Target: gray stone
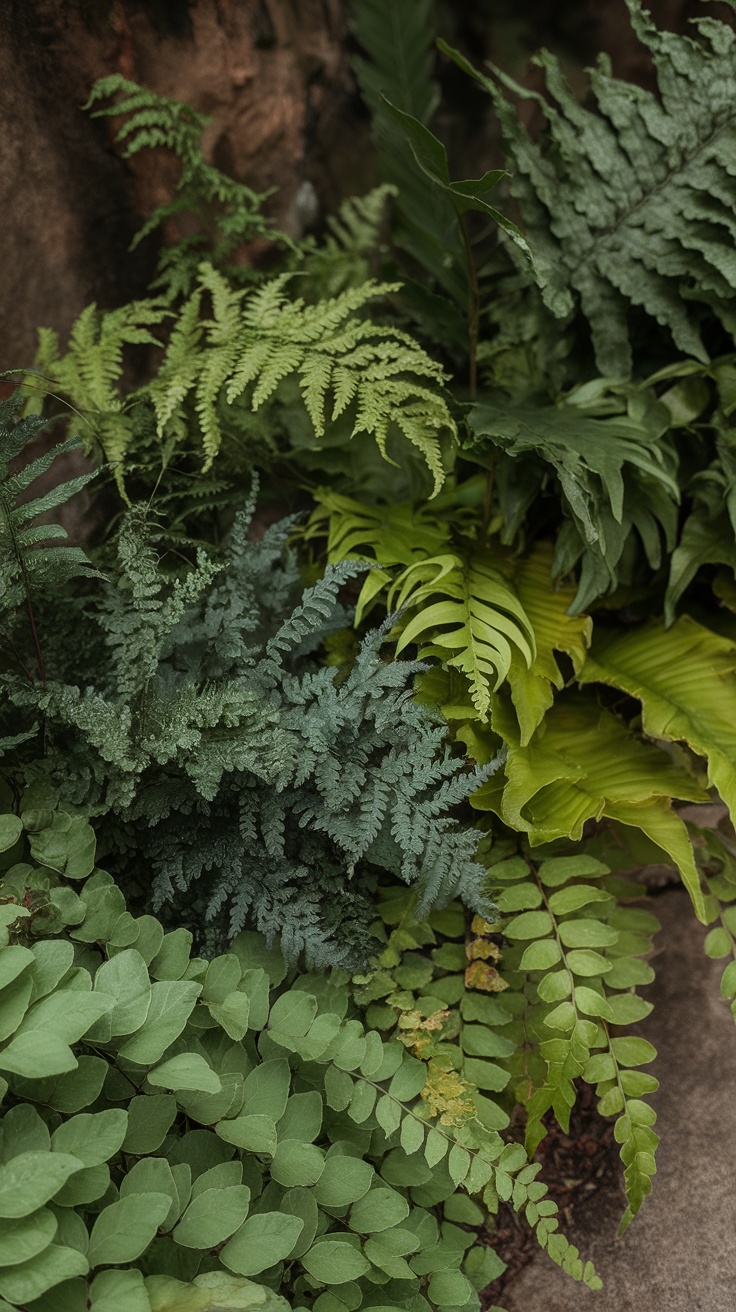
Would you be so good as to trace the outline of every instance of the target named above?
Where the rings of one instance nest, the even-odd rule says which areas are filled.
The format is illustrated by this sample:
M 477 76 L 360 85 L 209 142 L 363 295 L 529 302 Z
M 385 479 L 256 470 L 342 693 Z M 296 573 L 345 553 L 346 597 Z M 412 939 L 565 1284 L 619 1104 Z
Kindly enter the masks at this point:
M 598 1194 L 590 1211 L 568 1235 L 579 1247 L 583 1258 L 591 1257 L 605 1283 L 602 1292 L 592 1293 L 557 1269 L 541 1251 L 506 1289 L 501 1301 L 508 1312 L 682 1312 L 733 1312 L 736 1307 L 736 1030 L 728 1005 L 720 998 L 719 983 L 724 963 L 708 961 L 701 949 L 705 930 L 697 924 L 684 891 L 675 890 L 659 895 L 653 908 L 663 924 L 656 957 L 657 981 L 648 992 L 655 1011 L 637 1030 L 656 1045 L 659 1057 L 650 1069 L 660 1079 L 660 1089 L 651 1099 L 658 1113 L 657 1129 L 662 1137 L 653 1191 L 623 1238 L 615 1238 L 623 1204 L 611 1191 Z

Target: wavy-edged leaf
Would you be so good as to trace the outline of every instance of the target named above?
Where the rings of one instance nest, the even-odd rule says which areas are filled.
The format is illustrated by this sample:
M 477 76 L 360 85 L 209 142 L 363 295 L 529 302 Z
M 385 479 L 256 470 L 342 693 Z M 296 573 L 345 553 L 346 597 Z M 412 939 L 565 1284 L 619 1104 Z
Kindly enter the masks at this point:
M 639 536 L 651 569 L 660 567 L 663 545 L 674 546 L 679 496 L 674 453 L 662 439 L 670 424 L 670 412 L 648 390 L 611 386 L 610 380 L 598 379 L 580 388 L 559 405 L 540 405 L 530 401 L 513 401 L 499 392 L 484 396 L 468 413 L 475 447 L 493 445 L 514 461 L 533 458 L 538 464 L 540 489 L 547 469 L 556 475 L 568 517 L 558 536 L 552 572 L 556 578 L 564 577 L 582 560 L 580 584 L 570 611 L 578 613 L 617 584 L 619 564 L 634 532 Z M 510 540 L 513 516 L 504 512 L 508 523 L 504 540 Z
M 736 817 L 736 645 L 707 629 L 688 616 L 683 616 L 667 631 L 661 621 L 653 621 L 632 631 L 600 636 L 580 678 L 581 683 L 601 682 L 616 686 L 642 702 L 643 730 L 653 738 L 684 742 L 708 761 L 708 778 L 729 807 L 732 817 Z
M 497 788 L 483 786 L 471 801 L 480 809 L 499 810 L 502 820 L 518 831 L 526 832 L 535 846 L 565 837 L 580 841 L 586 822 L 607 817 L 641 829 L 672 857 L 700 917 L 704 915 L 701 889 L 687 829 L 670 804 L 673 797 L 693 801 L 708 801 L 708 796 L 686 772 L 677 769 L 660 749 L 640 741 L 611 713 L 600 708 L 594 696 L 582 694 L 558 698 L 527 746 L 520 746 L 511 711 L 499 707 L 493 716 L 493 727 L 510 742 L 506 767 L 507 782 L 499 805 Z
M 536 258 L 537 277 L 548 305 L 557 316 L 568 316 L 578 307 L 589 322 L 599 369 L 612 376 L 626 376 L 632 368 L 627 313 L 632 304 L 669 329 L 680 352 L 708 361 L 692 302 L 706 299 L 725 316 L 736 286 L 732 165 L 736 135 L 735 35 L 731 28 L 708 17 L 693 21 L 686 36 L 657 30 L 638 0 L 627 0 L 630 19 L 638 38 L 649 51 L 656 71 L 658 93 L 612 77 L 609 61 L 603 57 L 590 73 L 591 106 L 584 106 L 570 88 L 555 57 L 545 51 L 536 58 L 544 70 L 548 97 L 519 85 L 497 69 L 495 81 L 477 71 L 442 42 L 442 48 L 490 93 L 515 168 L 511 186 Z M 546 120 L 543 132 L 533 139 L 501 87 L 536 104 Z

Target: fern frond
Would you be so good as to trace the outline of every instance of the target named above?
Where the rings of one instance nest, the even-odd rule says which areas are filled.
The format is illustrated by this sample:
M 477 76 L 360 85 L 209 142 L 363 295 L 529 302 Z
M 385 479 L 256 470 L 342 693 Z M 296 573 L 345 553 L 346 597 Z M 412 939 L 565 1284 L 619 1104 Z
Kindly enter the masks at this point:
M 393 584 L 388 597 L 388 607 L 409 612 L 409 618 L 403 623 L 397 647 L 398 653 L 411 642 L 420 646 L 420 656 L 438 655 L 451 667 L 461 670 L 468 678 L 473 705 L 483 720 L 488 716 L 492 693 L 508 675 L 514 649 L 530 667 L 536 654 L 533 629 L 516 594 L 496 567 L 491 553 L 480 548 L 466 560 L 451 551 L 409 566 Z
M 19 418 L 23 403 L 20 394 L 0 402 L 0 610 L 9 618 L 24 601 L 30 607 L 33 593 L 40 588 L 59 587 L 75 577 L 92 577 L 96 574 L 86 554 L 79 546 L 48 546 L 51 541 L 66 542 L 67 531 L 57 524 L 38 524 L 38 518 L 63 504 L 95 478 L 95 471 L 86 472 L 62 483 L 35 498 L 19 500 L 36 479 L 48 471 L 58 456 L 82 447 L 75 438 L 60 444 L 11 475 L 9 467 L 44 424 L 44 420 L 29 416 Z
M 670 423 L 669 411 L 642 387 L 615 387 L 602 378 L 582 386 L 556 406 L 541 406 L 528 401 L 512 401 L 498 392 L 471 408 L 469 419 L 475 448 L 498 447 L 513 463 L 506 482 L 507 498 L 502 504 L 507 523 L 503 541 L 511 541 L 514 529 L 517 469 L 521 455 L 533 460 L 537 469 L 537 491 L 542 488 L 545 466 L 555 473 L 569 518 L 558 534 L 554 565 L 555 578 L 565 578 L 582 558 L 579 587 L 571 611 L 578 614 L 619 583 L 623 555 L 635 532 L 653 570 L 660 565 L 663 545 L 673 548 L 680 491 L 676 476 L 677 458 L 673 444 L 666 436 Z
M 579 308 L 590 325 L 598 367 L 608 377 L 628 377 L 632 364 L 626 313 L 633 304 L 668 330 L 681 353 L 708 361 L 692 302 L 705 301 L 724 317 L 736 289 L 736 266 L 732 252 L 736 233 L 731 172 L 736 133 L 734 54 L 736 35 L 731 28 L 710 18 L 692 20 L 696 36 L 658 31 L 638 0 L 627 0 L 630 19 L 637 36 L 651 55 L 656 71 L 659 95 L 613 77 L 605 56 L 589 74 L 595 109 L 582 106 L 564 78 L 557 59 L 545 51 L 537 59 L 545 74 L 548 99 L 519 85 L 497 69 L 495 81 L 475 71 L 461 55 L 440 43 L 443 49 L 490 92 L 515 167 L 512 186 L 537 263 L 537 277 L 550 310 L 563 318 Z M 547 122 L 538 141 L 531 137 L 501 87 L 518 97 L 535 101 Z

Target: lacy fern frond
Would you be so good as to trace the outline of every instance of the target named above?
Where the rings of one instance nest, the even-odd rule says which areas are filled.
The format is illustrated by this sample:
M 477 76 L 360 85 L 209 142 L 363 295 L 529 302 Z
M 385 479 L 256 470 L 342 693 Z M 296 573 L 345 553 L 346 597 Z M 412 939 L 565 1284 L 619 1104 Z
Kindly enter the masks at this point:
M 511 188 L 521 211 L 527 237 L 535 252 L 537 276 L 548 307 L 563 318 L 578 308 L 589 322 L 599 371 L 610 377 L 628 377 L 632 364 L 627 317 L 631 305 L 668 329 L 680 352 L 707 361 L 695 302 L 705 302 L 725 318 L 736 287 L 732 162 L 736 140 L 736 76 L 733 71 L 736 36 L 731 28 L 711 18 L 693 19 L 694 36 L 658 31 L 637 0 L 626 0 L 635 32 L 652 57 L 657 76 L 658 94 L 611 76 L 610 62 L 603 55 L 589 76 L 596 108 L 585 108 L 572 92 L 555 57 L 544 51 L 536 60 L 545 72 L 548 98 L 518 84 L 496 69 L 496 81 L 476 72 L 464 58 L 441 43 L 443 49 L 490 92 L 515 167 Z M 518 97 L 534 100 L 547 122 L 539 139 L 533 140 L 501 87 Z
M 382 660 L 385 629 L 367 638 L 349 671 L 320 667 L 308 654 L 324 632 L 344 627 L 347 616 L 336 598 L 341 585 L 362 568 L 353 561 L 333 567 L 322 581 L 303 594 L 297 563 L 284 544 L 294 521 L 276 526 L 258 543 L 247 540 L 248 510 L 238 519 L 220 562 L 200 557 L 196 567 L 174 577 L 163 574 L 154 549 L 155 538 L 140 511 L 127 515 L 119 537 L 119 580 L 107 588 L 94 616 L 111 656 L 102 676 L 78 686 L 73 651 L 68 654 L 67 679 L 48 680 L 42 691 L 10 684 L 11 703 L 44 714 L 52 764 L 66 793 L 109 810 L 109 840 L 127 854 L 124 868 L 153 884 L 157 904 L 172 903 L 193 926 L 209 924 L 212 942 L 252 924 L 271 940 L 277 936 L 291 959 L 303 953 L 315 964 L 349 964 L 366 958 L 374 881 L 380 869 L 412 886 L 423 908 L 459 895 L 477 909 L 492 913 L 484 890 L 485 870 L 475 859 L 479 834 L 458 824 L 451 813 L 499 764 L 468 771 L 446 746 L 444 724 L 411 697 L 417 662 Z
M 201 140 L 210 118 L 181 102 L 159 95 L 114 73 L 95 82 L 85 109 L 111 99 L 114 103 L 95 110 L 93 117 L 125 118 L 115 137 L 126 159 L 143 150 L 161 148 L 171 151 L 182 164 L 174 200 L 155 209 L 133 241 L 134 246 L 155 229 L 184 212 L 197 216 L 201 230 L 162 252 L 156 284 L 168 301 L 191 291 L 199 263 L 208 250 L 215 265 L 222 265 L 238 246 L 257 238 L 292 243 L 263 216 L 261 208 L 269 193 L 259 194 L 210 165 L 203 156 Z
M 318 439 L 330 424 L 349 411 L 353 433 L 371 434 L 387 459 L 389 439 L 402 437 L 421 451 L 439 489 L 444 477 L 439 436 L 456 430 L 441 389 L 445 377 L 441 366 L 429 357 L 407 333 L 364 317 L 365 308 L 374 300 L 397 290 L 397 285 L 369 282 L 311 306 L 287 295 L 288 275 L 278 276 L 251 293 L 233 290 L 210 265 L 201 267 L 201 287 L 194 295 L 194 305 L 183 309 L 181 331 L 169 346 L 151 393 L 163 439 L 188 392 L 193 392 L 203 437 L 207 469 L 223 440 L 218 403 L 234 404 L 248 389 L 253 410 L 262 406 L 290 374 L 298 376 L 303 400 Z M 196 322 L 203 291 L 211 297 L 211 317 Z
M 382 184 L 362 196 L 348 198 L 342 202 L 336 214 L 327 218 L 327 234 L 318 246 L 312 238 L 304 242 L 306 280 L 308 288 L 316 293 L 315 300 L 338 294 L 350 286 L 359 286 L 376 273 L 385 249 L 383 234 L 388 225 L 388 210 L 398 191 L 392 184 Z

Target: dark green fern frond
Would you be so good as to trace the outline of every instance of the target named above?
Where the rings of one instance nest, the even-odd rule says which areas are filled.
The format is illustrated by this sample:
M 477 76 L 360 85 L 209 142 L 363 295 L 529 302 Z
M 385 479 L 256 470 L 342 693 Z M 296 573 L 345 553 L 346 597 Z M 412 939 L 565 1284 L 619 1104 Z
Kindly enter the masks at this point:
M 561 318 L 580 310 L 590 325 L 598 368 L 605 376 L 628 377 L 632 367 L 627 317 L 630 306 L 638 307 L 670 332 L 679 351 L 707 361 L 696 302 L 706 302 L 724 316 L 736 290 L 734 193 L 732 173 L 736 136 L 736 32 L 710 17 L 694 20 L 695 35 L 682 36 L 657 30 L 637 0 L 627 0 L 631 23 L 651 55 L 657 73 L 658 95 L 612 76 L 609 62 L 603 55 L 590 75 L 596 109 L 583 107 L 572 92 L 555 57 L 544 51 L 536 60 L 545 71 L 548 99 L 519 85 L 496 69 L 496 81 L 477 72 L 461 55 L 440 43 L 445 51 L 490 92 L 515 167 L 511 188 L 520 208 L 527 237 L 535 253 L 537 277 L 548 307 Z M 501 88 L 538 103 L 547 124 L 538 140 L 531 137 Z
M 431 121 L 439 99 L 438 87 L 433 78 L 435 26 L 432 0 L 352 0 L 352 28 L 366 55 L 354 61 L 363 96 L 371 113 L 383 178 L 396 188 L 394 241 L 415 260 L 423 275 L 442 289 L 463 312 L 467 305 L 469 290 L 467 260 L 452 204 L 418 166 L 407 137 L 387 109 L 384 99 L 425 125 Z
M 60 524 L 38 522 L 39 518 L 62 505 L 89 483 L 96 473 L 86 472 L 57 485 L 29 500 L 19 501 L 37 479 L 47 473 L 58 456 L 82 447 L 75 438 L 60 444 L 11 473 L 11 467 L 46 421 L 32 416 L 19 418 L 23 403 L 21 394 L 0 402 L 0 612 L 7 632 L 12 626 L 12 614 L 25 602 L 32 623 L 32 597 L 40 589 L 59 586 L 78 576 L 90 577 L 94 572 L 87 556 L 80 547 L 65 545 L 68 535 Z

